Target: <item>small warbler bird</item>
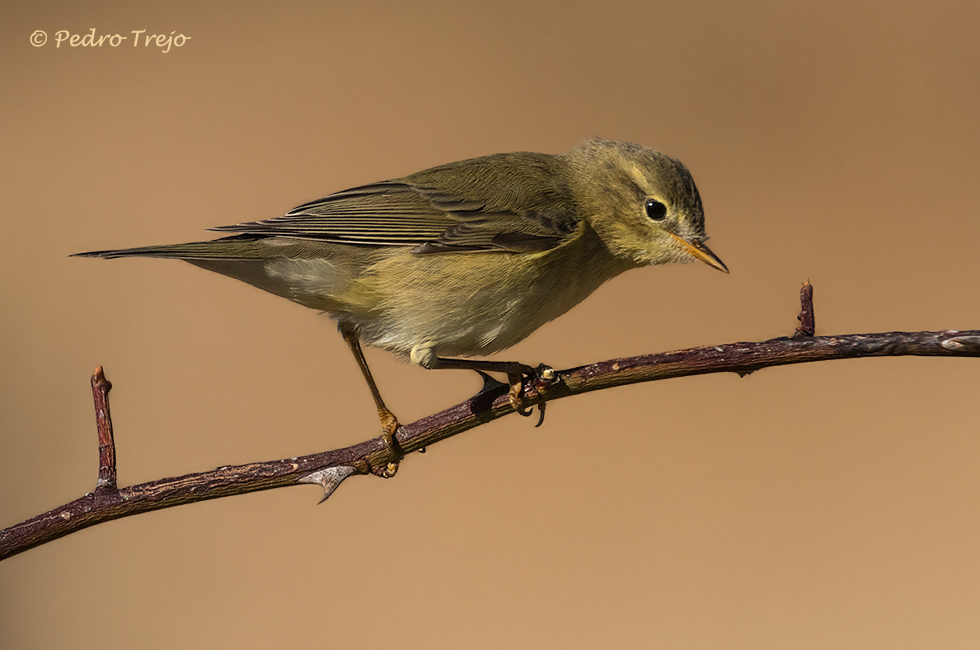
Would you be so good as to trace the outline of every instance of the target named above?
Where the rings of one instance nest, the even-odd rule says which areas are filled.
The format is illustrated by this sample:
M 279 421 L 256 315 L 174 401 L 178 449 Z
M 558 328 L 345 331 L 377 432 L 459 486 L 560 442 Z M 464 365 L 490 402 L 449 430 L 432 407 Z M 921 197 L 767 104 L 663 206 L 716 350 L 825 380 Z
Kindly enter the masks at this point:
M 79 255 L 110 258 L 139 256 L 178 259 L 240 280 L 332 316 L 353 352 L 375 400 L 389 446 L 399 423 L 382 399 L 361 351 L 361 343 L 397 353 L 428 369 L 461 368 L 508 373 L 511 402 L 519 412 L 523 375 L 534 370 L 521 363 L 456 358 L 494 354 L 519 342 L 543 324 L 565 313 L 608 279 L 635 267 L 698 259 L 727 274 L 726 265 L 707 248 L 702 204 L 691 174 L 679 161 L 637 144 L 592 140 L 562 156 L 523 152 L 490 155 L 432 168 L 401 178 L 348 189 L 302 205 L 281 217 L 213 229 L 233 235 L 211 241 L 91 252 Z

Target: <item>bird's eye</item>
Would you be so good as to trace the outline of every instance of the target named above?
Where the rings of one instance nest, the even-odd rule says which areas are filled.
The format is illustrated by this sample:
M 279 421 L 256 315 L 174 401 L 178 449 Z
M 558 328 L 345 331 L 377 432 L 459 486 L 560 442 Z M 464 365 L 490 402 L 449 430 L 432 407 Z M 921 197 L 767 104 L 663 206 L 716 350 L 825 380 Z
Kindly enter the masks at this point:
M 652 220 L 659 221 L 663 220 L 667 214 L 667 207 L 662 203 L 656 200 L 648 200 L 646 203 L 645 208 L 647 216 Z

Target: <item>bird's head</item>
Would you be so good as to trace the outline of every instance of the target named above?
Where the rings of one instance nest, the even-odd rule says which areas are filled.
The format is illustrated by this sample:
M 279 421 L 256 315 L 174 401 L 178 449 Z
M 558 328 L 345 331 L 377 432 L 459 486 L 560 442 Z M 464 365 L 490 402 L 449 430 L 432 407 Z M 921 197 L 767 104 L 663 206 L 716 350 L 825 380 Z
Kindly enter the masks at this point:
M 702 203 L 692 176 L 685 166 L 675 159 L 637 144 L 592 140 L 566 154 L 574 182 L 574 193 L 586 220 L 614 255 L 639 266 L 659 264 L 697 259 L 720 271 L 728 272 L 727 266 L 705 245 L 706 238 Z

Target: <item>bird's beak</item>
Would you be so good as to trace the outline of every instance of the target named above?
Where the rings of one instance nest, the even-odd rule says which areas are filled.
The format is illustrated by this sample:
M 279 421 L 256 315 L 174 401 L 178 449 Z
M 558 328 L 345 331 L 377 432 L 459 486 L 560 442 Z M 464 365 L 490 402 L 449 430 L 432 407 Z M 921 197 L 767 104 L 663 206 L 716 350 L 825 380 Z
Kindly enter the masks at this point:
M 684 250 L 694 257 L 704 262 L 714 268 L 727 274 L 729 271 L 725 264 L 709 249 L 703 243 L 690 242 L 672 233 L 668 233 L 679 243 Z

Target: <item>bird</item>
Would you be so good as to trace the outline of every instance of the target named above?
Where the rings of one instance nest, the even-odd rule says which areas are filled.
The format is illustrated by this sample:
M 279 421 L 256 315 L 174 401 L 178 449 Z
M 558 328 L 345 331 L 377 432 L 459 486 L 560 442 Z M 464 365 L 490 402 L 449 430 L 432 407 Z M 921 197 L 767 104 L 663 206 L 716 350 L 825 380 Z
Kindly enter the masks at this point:
M 461 369 L 507 373 L 511 406 L 525 415 L 521 399 L 524 378 L 536 370 L 524 363 L 478 359 L 507 349 L 582 301 L 603 283 L 628 270 L 651 265 L 698 260 L 727 274 L 728 267 L 707 247 L 702 202 L 691 173 L 680 161 L 639 144 L 592 139 L 562 155 L 522 152 L 493 154 L 434 167 L 403 177 L 350 188 L 298 206 L 282 216 L 211 229 L 226 235 L 215 240 L 80 253 L 76 256 L 109 258 L 134 257 L 174 258 L 231 277 L 331 316 L 352 352 L 374 398 L 386 444 L 394 449 L 398 420 L 384 402 L 364 356 L 361 344 L 388 350 L 426 369 Z

